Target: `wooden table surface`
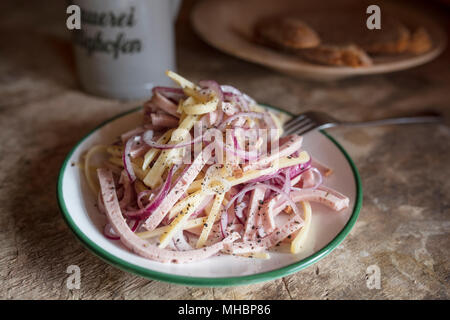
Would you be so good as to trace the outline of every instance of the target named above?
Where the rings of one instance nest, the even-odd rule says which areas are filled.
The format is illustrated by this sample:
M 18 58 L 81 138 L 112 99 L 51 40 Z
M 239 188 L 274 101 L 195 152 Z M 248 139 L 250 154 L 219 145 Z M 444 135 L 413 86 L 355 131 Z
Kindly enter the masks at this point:
M 354 229 L 338 248 L 318 263 L 296 274 L 272 282 L 232 288 L 199 288 L 174 285 L 145 279 L 116 269 L 93 255 L 79 243 L 65 224 L 59 211 L 55 194 L 58 171 L 65 156 L 77 141 L 99 123 L 140 103 L 114 101 L 87 95 L 80 90 L 76 79 L 68 32 L 65 28 L 65 2 L 56 0 L 34 1 L 4 0 L 0 6 L 0 213 L 0 298 L 13 299 L 327 299 L 449 299 L 450 270 L 450 129 L 448 125 L 420 125 L 359 129 L 339 129 L 331 132 L 353 157 L 362 177 L 364 192 L 363 208 Z M 449 116 L 450 72 L 450 53 L 448 49 L 435 61 L 414 69 L 393 74 L 350 79 L 338 82 L 319 83 L 297 80 L 223 54 L 203 43 L 191 30 L 188 18 L 191 2 L 187 1 L 177 23 L 177 57 L 180 73 L 194 80 L 213 78 L 220 82 L 235 85 L 259 101 L 279 106 L 293 112 L 309 109 L 331 112 L 338 117 L 357 120 L 431 108 L 442 111 Z M 66 267 L 77 264 L 81 270 L 81 289 L 66 289 Z M 367 267 L 377 265 L 381 272 L 381 289 L 369 289 L 366 284 Z

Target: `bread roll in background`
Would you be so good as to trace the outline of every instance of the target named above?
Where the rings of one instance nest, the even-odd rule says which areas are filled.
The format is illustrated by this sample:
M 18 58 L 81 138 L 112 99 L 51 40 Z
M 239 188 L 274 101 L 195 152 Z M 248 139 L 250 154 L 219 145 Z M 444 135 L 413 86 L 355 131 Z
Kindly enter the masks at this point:
M 407 26 L 396 17 L 384 11 L 381 17 L 381 29 L 368 29 L 366 23 L 367 15 L 363 7 L 352 7 L 347 9 L 342 8 L 333 12 L 329 12 L 323 9 L 300 12 L 293 11 L 288 13 L 265 17 L 259 20 L 254 26 L 254 32 L 256 41 L 269 47 L 295 54 L 308 61 L 327 65 L 341 66 L 362 67 L 373 65 L 372 57 L 392 56 L 402 54 L 422 54 L 432 49 L 432 40 L 426 29 L 421 26 Z
M 347 45 L 343 46 L 331 45 L 320 45 L 317 47 L 308 49 L 300 50 L 296 53 L 301 57 L 309 61 L 326 65 L 343 66 L 349 66 L 354 68 L 371 66 L 373 64 L 371 58 L 359 47 L 355 45 Z
M 256 40 L 261 43 L 274 48 L 289 51 L 306 48 L 310 48 L 318 46 L 320 42 L 320 39 L 316 32 L 308 26 L 305 22 L 298 18 L 286 16 L 284 17 L 268 17 L 270 18 L 260 20 L 255 26 L 254 31 Z

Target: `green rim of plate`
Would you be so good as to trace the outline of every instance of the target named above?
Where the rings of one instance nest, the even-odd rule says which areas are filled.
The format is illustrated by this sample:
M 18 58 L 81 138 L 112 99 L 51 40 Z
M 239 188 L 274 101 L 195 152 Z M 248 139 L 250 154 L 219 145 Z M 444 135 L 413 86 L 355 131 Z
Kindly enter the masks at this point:
M 362 204 L 362 185 L 359 173 L 353 161 L 342 146 L 331 136 L 324 131 L 320 132 L 334 143 L 343 154 L 352 168 L 356 186 L 356 196 L 355 205 L 352 214 L 347 223 L 335 238 L 323 248 L 315 253 L 299 261 L 278 269 L 260 273 L 235 277 L 224 277 L 216 278 L 194 277 L 175 275 L 152 270 L 131 263 L 117 257 L 99 246 L 95 243 L 85 234 L 80 229 L 73 220 L 66 206 L 63 195 L 62 186 L 64 173 L 71 157 L 74 152 L 83 141 L 96 131 L 107 124 L 117 119 L 140 109 L 142 107 L 138 107 L 120 114 L 112 118 L 105 121 L 91 131 L 80 140 L 72 149 L 68 154 L 63 163 L 59 173 L 57 185 L 57 193 L 58 203 L 64 219 L 67 224 L 84 246 L 85 246 L 96 255 L 108 263 L 122 270 L 136 274 L 149 279 L 190 286 L 215 287 L 221 287 L 243 285 L 267 281 L 277 279 L 297 272 L 315 263 L 327 255 L 339 245 L 349 233 L 357 220 Z M 267 105 L 264 106 L 292 116 L 293 114 L 284 110 Z

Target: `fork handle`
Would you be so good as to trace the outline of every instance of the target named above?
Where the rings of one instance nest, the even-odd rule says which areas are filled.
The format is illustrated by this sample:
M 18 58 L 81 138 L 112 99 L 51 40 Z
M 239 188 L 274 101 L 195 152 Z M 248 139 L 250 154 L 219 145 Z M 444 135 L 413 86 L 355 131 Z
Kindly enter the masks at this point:
M 442 115 L 433 113 L 433 115 L 411 116 L 407 117 L 403 117 L 389 118 L 376 120 L 357 122 L 342 122 L 337 125 L 342 126 L 354 127 L 373 126 L 391 125 L 398 124 L 415 124 L 438 123 L 442 123 L 443 119 Z M 426 113 L 429 114 L 431 113 Z

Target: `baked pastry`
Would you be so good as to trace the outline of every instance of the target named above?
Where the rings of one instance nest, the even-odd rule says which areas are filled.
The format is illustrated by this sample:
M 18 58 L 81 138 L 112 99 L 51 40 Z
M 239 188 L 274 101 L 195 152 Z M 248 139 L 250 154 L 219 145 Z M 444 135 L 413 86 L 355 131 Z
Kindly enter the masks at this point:
M 426 29 L 422 27 L 418 28 L 412 32 L 410 40 L 407 49 L 408 52 L 415 54 L 421 54 L 426 52 L 430 50 L 432 46 L 432 41 L 430 36 Z
M 255 39 L 261 44 L 296 55 L 310 62 L 333 66 L 365 67 L 373 65 L 372 57 L 387 55 L 393 55 L 405 53 L 420 54 L 430 50 L 432 46 L 431 37 L 425 28 L 419 27 L 412 31 L 395 17 L 384 14 L 382 20 L 381 29 L 367 29 L 365 17 L 359 9 L 350 9 L 346 11 L 331 15 L 325 11 L 305 13 L 301 18 L 294 17 L 291 12 L 288 16 L 280 16 L 262 19 L 254 27 Z
M 378 30 L 377 29 L 365 31 L 360 40 L 356 42 L 367 52 L 371 54 L 396 54 L 405 52 L 408 48 L 410 42 L 411 34 L 407 27 L 400 22 L 399 21 L 386 19 L 382 25 L 382 29 Z
M 317 13 L 305 16 L 305 20 L 319 35 L 322 41 L 322 44 L 339 46 L 353 44 L 357 45 L 368 54 L 378 55 L 403 53 L 407 50 L 411 34 L 407 27 L 396 18 L 383 13 L 381 24 L 381 29 L 367 29 L 365 16 L 361 14 L 361 11 L 353 10 L 343 11 L 332 15 L 324 12 Z
M 351 45 L 340 46 L 334 45 L 321 45 L 317 47 L 298 51 L 298 54 L 302 57 L 312 62 L 328 65 L 339 66 L 349 66 L 354 68 L 371 66 L 372 62 L 371 58 L 359 47 L 353 44 Z
M 316 32 L 300 19 L 293 17 L 279 17 L 275 18 L 271 18 L 260 20 L 255 26 L 254 31 L 256 40 L 259 42 L 274 48 L 290 51 L 306 48 L 316 47 L 320 43 L 320 39 Z

